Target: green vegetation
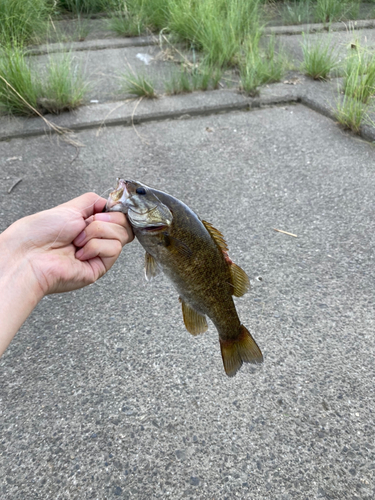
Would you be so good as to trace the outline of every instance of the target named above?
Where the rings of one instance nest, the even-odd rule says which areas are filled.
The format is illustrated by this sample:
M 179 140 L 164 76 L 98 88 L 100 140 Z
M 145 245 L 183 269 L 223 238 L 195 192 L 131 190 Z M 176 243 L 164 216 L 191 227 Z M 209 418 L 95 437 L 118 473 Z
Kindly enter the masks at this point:
M 354 133 L 359 133 L 361 125 L 368 115 L 371 97 L 375 95 L 375 56 L 371 53 L 364 51 L 358 46 L 354 53 L 350 54 L 346 60 L 346 65 L 343 86 L 344 97 L 338 103 L 336 113 L 337 120 L 346 128 L 351 129 Z
M 45 32 L 47 24 L 48 15 L 51 10 L 45 0 L 0 0 L 0 46 L 5 46 L 11 44 L 15 44 L 19 46 L 37 41 Z
M 132 71 L 122 74 L 121 89 L 124 93 L 134 95 L 138 97 L 157 98 L 153 82 L 149 78 L 143 74 L 136 74 Z
M 248 37 L 259 38 L 261 30 L 260 17 L 260 0 L 169 0 L 169 7 L 170 14 L 168 26 L 173 34 L 180 40 L 188 42 L 197 49 L 202 51 L 208 63 L 223 67 L 234 65 L 238 62 L 241 45 Z
M 131 16 L 128 12 L 124 11 L 125 12 L 119 12 L 111 17 L 108 24 L 109 29 L 119 35 L 127 37 L 130 36 L 138 36 L 145 31 L 145 26 L 143 22 L 140 17 L 135 15 Z
M 312 4 L 311 0 L 295 0 L 292 2 L 287 2 L 283 4 L 279 11 L 284 25 L 296 25 L 300 24 L 307 23 L 311 20 L 313 12 Z
M 359 133 L 361 124 L 362 124 L 364 119 L 367 115 L 367 106 L 362 102 L 347 96 L 344 96 L 343 100 L 338 102 L 336 112 L 336 118 L 341 125 L 355 133 Z
M 41 113 L 49 112 L 57 114 L 62 111 L 74 109 L 80 105 L 84 96 L 85 90 L 81 71 L 78 67 L 74 67 L 72 58 L 69 53 L 63 54 L 59 61 L 51 57 L 45 75 L 32 71 L 23 50 L 17 46 L 3 49 L 0 54 L 0 109 L 2 113 L 28 116 L 37 114 L 36 110 Z
M 251 96 L 256 96 L 259 92 L 258 87 L 261 85 L 279 81 L 284 73 L 285 69 L 285 60 L 281 53 L 275 54 L 275 39 L 273 36 L 268 43 L 267 47 L 263 51 L 259 45 L 259 41 L 254 42 L 251 40 L 246 40 L 244 57 L 240 64 L 240 70 L 241 90 L 245 93 Z
M 34 76 L 24 56 L 24 51 L 17 46 L 13 48 L 3 49 L 0 54 L 0 110 L 2 113 L 19 115 L 30 115 L 35 114 L 31 107 L 37 108 L 37 99 L 40 89 L 39 85 Z
M 303 57 L 302 70 L 309 76 L 316 80 L 327 80 L 331 71 L 338 66 L 337 57 L 332 46 L 330 40 L 326 41 L 321 40 L 313 45 L 305 37 L 302 45 L 303 53 Z
M 210 88 L 217 89 L 223 72 L 218 68 L 203 65 L 203 66 L 189 70 L 183 65 L 181 65 L 180 69 L 172 73 L 170 80 L 165 83 L 166 94 L 173 95 L 191 92 L 198 90 L 206 91 Z
M 71 53 L 64 53 L 50 58 L 47 68 L 47 74 L 42 80 L 41 90 L 40 95 L 37 100 L 38 105 L 41 109 L 51 113 L 58 114 L 63 111 L 70 111 L 80 106 L 86 92 L 86 86 L 84 82 L 81 67 L 75 63 Z
M 283 24 L 299 24 L 316 22 L 329 23 L 336 21 L 340 21 L 358 18 L 361 0 L 294 0 L 292 1 L 280 2 L 278 9 L 279 14 L 283 20 Z
M 113 0 L 59 0 L 55 1 L 56 8 L 57 7 L 72 13 L 76 15 L 81 14 L 92 14 L 100 12 L 104 12 L 112 10 L 116 7 L 117 2 Z
M 318 22 L 329 23 L 334 21 L 338 21 L 349 18 L 354 19 L 358 16 L 359 8 L 359 1 L 351 0 L 317 0 L 315 12 L 315 21 Z
M 367 104 L 369 100 L 375 93 L 375 55 L 357 48 L 354 54 L 351 54 L 346 61 L 346 67 L 343 86 L 343 90 L 345 95 Z

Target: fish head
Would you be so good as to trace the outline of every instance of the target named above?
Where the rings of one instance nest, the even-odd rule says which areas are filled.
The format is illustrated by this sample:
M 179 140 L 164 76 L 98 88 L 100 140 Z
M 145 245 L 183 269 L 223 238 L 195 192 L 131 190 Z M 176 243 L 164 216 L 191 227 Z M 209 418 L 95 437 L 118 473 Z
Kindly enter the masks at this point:
M 139 182 L 130 180 L 117 179 L 117 186 L 115 190 L 110 193 L 105 209 L 105 211 L 119 211 L 127 214 L 129 221 L 134 228 L 145 229 L 167 227 L 171 225 L 173 218 L 172 214 L 168 207 L 161 202 L 153 190 L 147 186 Z

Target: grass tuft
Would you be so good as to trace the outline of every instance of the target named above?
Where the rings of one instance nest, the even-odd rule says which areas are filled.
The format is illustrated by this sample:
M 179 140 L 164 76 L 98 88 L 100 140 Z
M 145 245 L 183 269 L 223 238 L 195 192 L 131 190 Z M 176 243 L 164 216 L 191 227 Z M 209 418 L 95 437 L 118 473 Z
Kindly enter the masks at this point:
M 310 22 L 310 20 L 313 12 L 311 0 L 295 0 L 292 2 L 287 2 L 283 4 L 279 11 L 284 25 L 296 25 Z
M 51 8 L 47 4 L 46 0 L 0 0 L 0 46 L 5 47 L 8 45 L 14 45 L 21 46 L 32 42 L 36 42 L 43 34 L 46 30 L 48 14 L 51 12 Z
M 329 23 L 346 19 L 354 19 L 358 17 L 360 1 L 346 0 L 317 0 L 315 11 L 315 18 L 316 22 Z
M 73 66 L 71 57 L 69 53 L 63 55 L 61 60 L 51 58 L 48 64 L 45 75 L 40 75 L 35 71 L 31 70 L 23 49 L 16 47 L 2 49 L 0 56 L 0 111 L 4 114 L 31 116 L 36 114 L 34 109 L 43 114 L 48 112 L 57 114 L 66 110 L 71 110 L 81 105 L 85 92 L 85 87 L 80 69 Z
M 357 48 L 355 53 L 349 56 L 346 61 L 346 66 L 343 86 L 343 90 L 346 95 L 367 104 L 369 100 L 375 93 L 375 55 Z
M 80 106 L 84 98 L 87 88 L 84 82 L 81 68 L 78 64 L 74 64 L 74 60 L 71 53 L 63 53 L 61 56 L 57 55 L 49 60 L 47 68 L 47 74 L 43 79 L 43 83 L 41 87 L 40 95 L 37 100 L 38 105 L 41 110 L 54 114 L 58 114 L 64 111 L 70 111 Z
M 187 41 L 197 49 L 203 51 L 207 62 L 220 67 L 235 65 L 238 61 L 240 47 L 244 40 L 251 35 L 258 37 L 261 30 L 260 21 L 260 0 L 178 0 L 170 0 L 169 5 L 170 13 L 168 27 L 181 40 Z
M 352 98 L 348 96 L 344 96 L 343 100 L 338 102 L 336 112 L 336 118 L 341 125 L 345 128 L 352 131 L 357 134 L 361 133 L 360 132 L 360 127 L 367 115 L 368 106 L 361 101 Z
M 174 95 L 192 92 L 198 90 L 206 91 L 210 88 L 213 89 L 217 89 L 222 76 L 222 72 L 220 68 L 216 68 L 208 65 L 203 64 L 202 66 L 194 68 L 190 71 L 183 65 L 181 65 L 180 69 L 172 73 L 170 80 L 166 82 L 165 86 L 167 95 Z
M 151 99 L 157 98 L 153 82 L 147 76 L 143 74 L 136 74 L 132 71 L 130 71 L 121 75 L 121 90 L 127 94 L 135 95 L 139 97 L 145 97 Z
M 263 52 L 258 43 L 254 45 L 250 40 L 245 46 L 245 56 L 243 60 L 240 64 L 240 81 L 241 79 L 240 89 L 246 94 L 254 97 L 259 94 L 258 86 L 279 81 L 283 76 L 285 69 L 285 61 L 284 57 L 281 53 L 275 54 L 275 38 L 273 36 Z
M 331 71 L 337 67 L 338 63 L 336 54 L 334 53 L 334 49 L 330 44 L 330 40 L 325 42 L 321 40 L 314 45 L 305 39 L 302 44 L 303 56 L 302 70 L 306 73 L 305 74 L 316 80 L 327 80 Z
M 111 17 L 108 23 L 109 29 L 113 31 L 117 34 L 124 37 L 133 36 L 138 36 L 145 31 L 145 26 L 142 20 L 139 16 L 131 15 L 126 11 L 123 12 L 119 12 Z
M 29 116 L 35 114 L 27 104 L 37 109 L 37 99 L 40 89 L 26 60 L 24 54 L 24 50 L 16 46 L 2 49 L 0 56 L 0 112 L 3 114 L 9 114 Z

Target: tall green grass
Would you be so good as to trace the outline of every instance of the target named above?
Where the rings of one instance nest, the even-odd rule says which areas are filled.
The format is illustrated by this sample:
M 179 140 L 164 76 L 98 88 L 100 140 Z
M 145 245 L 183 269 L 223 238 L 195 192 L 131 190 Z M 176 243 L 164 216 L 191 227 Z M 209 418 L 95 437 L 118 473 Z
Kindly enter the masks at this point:
M 336 110 L 336 119 L 345 127 L 359 134 L 361 125 L 368 117 L 368 112 L 372 98 L 375 94 L 375 55 L 358 47 L 353 54 L 353 51 L 346 60 L 345 72 L 343 82 L 343 87 L 344 97 L 339 99 Z
M 124 36 L 128 36 L 128 32 L 134 32 L 134 26 L 138 26 L 142 27 L 142 31 L 147 28 L 151 31 L 159 31 L 167 27 L 169 11 L 169 3 L 173 0 L 102 0 L 108 2 L 108 7 L 104 10 L 108 12 L 112 11 L 111 22 L 111 28 L 119 34 L 123 34 Z M 115 23 L 118 18 L 119 22 Z
M 24 56 L 24 50 L 16 46 L 2 49 L 0 53 L 0 112 L 4 114 L 24 115 L 28 116 L 36 113 L 31 108 L 37 108 L 37 100 L 40 90 L 40 83 L 37 83 L 35 77 L 30 68 Z
M 56 7 L 71 12 L 76 15 L 81 14 L 92 14 L 102 12 L 107 12 L 117 7 L 117 0 L 56 0 L 55 3 Z
M 283 24 L 288 25 L 296 25 L 306 23 L 308 23 L 311 19 L 313 11 L 312 0 L 294 0 L 291 2 L 282 3 L 279 9 Z
M 64 111 L 70 111 L 78 107 L 82 104 L 87 88 L 87 86 L 84 81 L 82 69 L 79 63 L 75 61 L 72 53 L 68 52 L 50 56 L 46 69 L 46 74 L 42 78 L 42 82 L 40 86 L 40 93 L 37 99 L 38 107 L 50 113 L 58 114 Z
M 185 40 L 203 52 L 208 63 L 223 67 L 237 64 L 240 48 L 246 38 L 250 36 L 257 37 L 261 30 L 260 17 L 260 0 L 169 0 L 169 17 L 168 28 L 181 40 Z
M 22 48 L 14 46 L 5 48 L 0 51 L 0 113 L 29 116 L 37 114 L 36 111 L 43 113 L 49 112 L 57 114 L 66 110 L 71 110 L 79 106 L 82 102 L 86 89 L 83 79 L 81 68 L 73 63 L 73 58 L 69 52 L 55 57 L 51 57 L 44 72 L 32 70 Z
M 157 98 L 154 82 L 149 77 L 144 74 L 135 74 L 131 67 L 129 71 L 121 75 L 121 89 L 124 93 L 133 95 L 139 97 L 143 97 L 151 99 Z
M 173 71 L 169 80 L 165 82 L 166 94 L 173 95 L 192 92 L 197 90 L 201 90 L 205 91 L 209 89 L 217 89 L 222 75 L 220 68 L 217 68 L 203 64 L 190 70 L 182 65 L 180 66 L 179 70 Z
M 45 32 L 48 15 L 51 11 L 51 7 L 46 0 L 0 0 L 0 46 L 3 47 L 10 44 L 22 45 L 37 41 Z
M 309 40 L 304 37 L 302 45 L 303 57 L 302 69 L 305 73 L 307 75 L 316 80 L 327 80 L 331 71 L 337 67 L 337 56 L 334 49 L 331 44 L 331 40 L 325 41 L 322 39 L 313 44 Z
M 285 71 L 285 56 L 280 52 L 276 53 L 275 46 L 275 38 L 272 37 L 265 48 L 260 47 L 259 40 L 254 40 L 248 39 L 244 46 L 244 57 L 240 64 L 240 72 L 241 90 L 245 93 L 251 96 L 255 96 L 259 94 L 258 89 L 261 85 L 278 81 L 281 79 Z
M 343 89 L 345 95 L 352 97 L 366 104 L 375 93 L 375 54 L 359 49 L 357 49 L 354 54 L 350 54 L 346 61 L 345 76 L 344 74 Z
M 314 15 L 317 22 L 330 23 L 334 21 L 338 21 L 349 18 L 350 19 L 357 18 L 358 16 L 360 0 L 317 0 L 317 2 Z

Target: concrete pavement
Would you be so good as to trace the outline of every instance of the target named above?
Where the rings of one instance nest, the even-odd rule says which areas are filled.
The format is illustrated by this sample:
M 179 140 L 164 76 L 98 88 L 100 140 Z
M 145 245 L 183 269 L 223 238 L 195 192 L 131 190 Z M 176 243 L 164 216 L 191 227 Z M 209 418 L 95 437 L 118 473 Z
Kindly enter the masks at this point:
M 236 302 L 241 320 L 255 336 L 266 358 L 263 367 L 244 366 L 233 380 L 224 375 L 216 329 L 210 324 L 208 333 L 194 339 L 184 328 L 177 293 L 163 276 L 149 284 L 143 281 L 143 250 L 137 242 L 127 246 L 111 271 L 96 284 L 79 291 L 45 298 L 26 322 L 0 361 L 0 492 L 3 499 L 168 499 L 371 499 L 375 496 L 374 396 L 374 199 L 375 181 L 373 144 L 340 129 L 332 119 L 311 109 L 329 110 L 334 85 L 311 82 L 299 75 L 290 75 L 288 82 L 263 89 L 259 100 L 247 99 L 231 91 L 200 93 L 140 103 L 134 113 L 134 103 L 105 103 L 55 118 L 56 123 L 75 129 L 75 139 L 84 145 L 78 149 L 54 135 L 43 134 L 36 121 L 2 121 L 0 148 L 0 231 L 24 215 L 53 206 L 91 189 L 102 195 L 115 185 L 116 176 L 135 178 L 178 197 L 225 234 L 232 259 L 247 271 L 253 283 L 251 291 Z M 296 234 L 297 238 L 273 231 L 275 227 Z M 23 180 L 7 194 L 17 178 Z

